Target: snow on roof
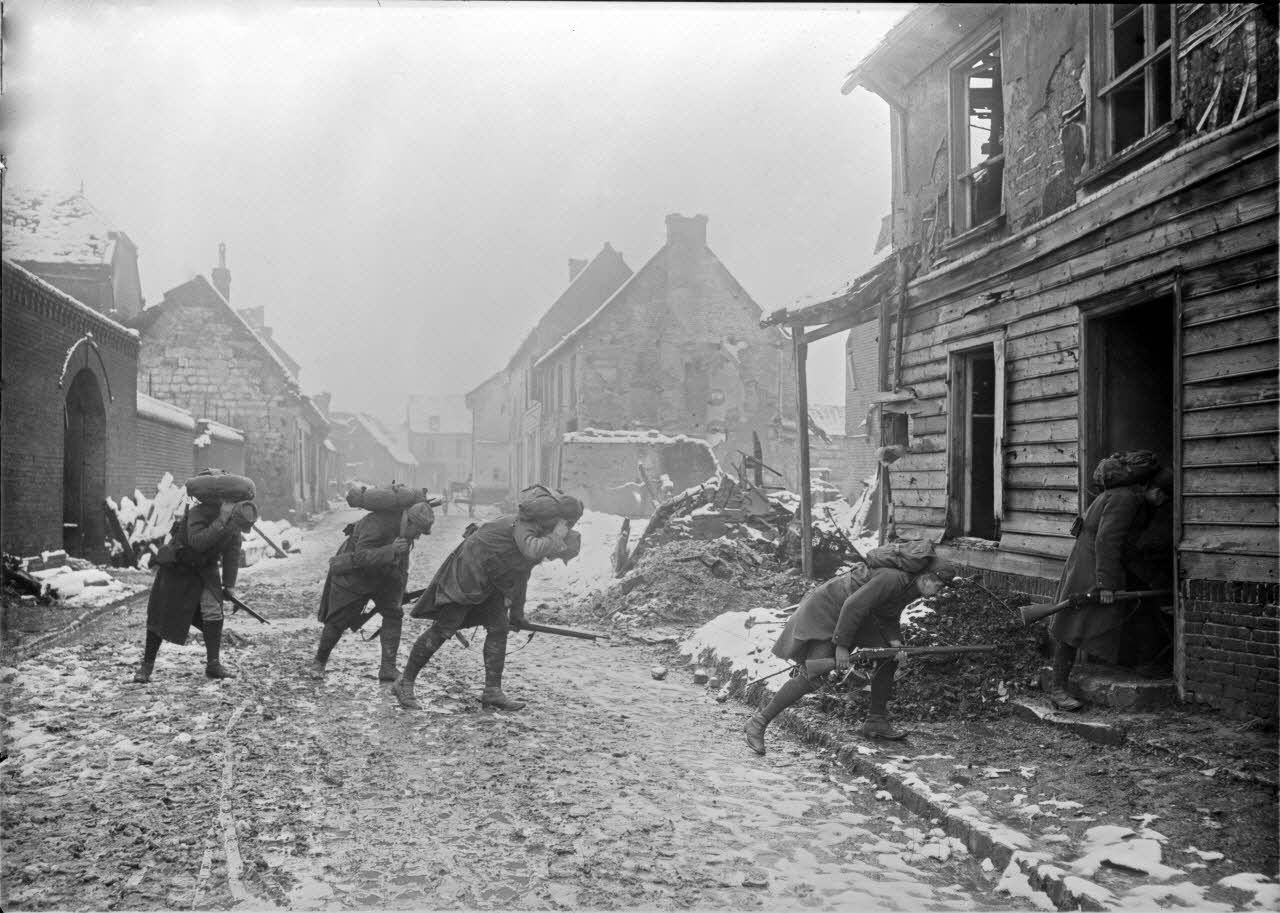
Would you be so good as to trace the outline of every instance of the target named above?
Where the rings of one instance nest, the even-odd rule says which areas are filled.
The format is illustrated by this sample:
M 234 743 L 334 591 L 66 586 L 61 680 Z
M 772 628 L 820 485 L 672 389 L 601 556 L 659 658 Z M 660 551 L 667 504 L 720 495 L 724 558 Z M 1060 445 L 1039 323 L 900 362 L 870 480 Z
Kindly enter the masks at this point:
M 111 263 L 118 234 L 106 220 L 79 192 L 58 192 L 48 189 L 21 189 L 6 185 L 3 202 L 3 253 L 8 258 L 21 261 L 91 265 L 107 265 Z
M 418 462 L 414 456 L 402 446 L 396 442 L 376 418 L 366 413 L 359 413 L 354 416 L 354 420 L 364 428 L 376 442 L 388 452 L 396 462 L 406 465 L 416 466 Z
M 138 415 L 191 431 L 195 430 L 196 424 L 191 412 L 181 407 L 152 397 L 142 393 L 138 393 L 136 410 Z
M 829 436 L 842 436 L 846 435 L 845 424 L 845 406 L 837 404 L 808 404 L 810 419 Z
M 407 419 L 410 432 L 422 434 L 432 433 L 447 434 L 470 434 L 472 430 L 472 417 L 463 394 L 451 395 L 425 395 L 411 394 L 408 399 L 407 408 Z
M 24 279 L 41 287 L 44 292 L 56 296 L 65 304 L 75 309 L 92 321 L 137 339 L 140 335 L 138 330 L 121 324 L 76 299 L 6 256 L 4 259 L 6 267 L 16 270 Z
M 208 418 L 199 420 L 206 425 L 209 434 L 216 439 L 237 443 L 243 443 L 245 439 L 243 431 Z
M 653 429 L 643 430 L 607 430 L 587 428 L 581 431 L 565 433 L 562 439 L 564 443 L 645 444 L 653 445 L 683 443 L 693 443 L 711 448 L 705 440 L 684 435 L 669 436 Z

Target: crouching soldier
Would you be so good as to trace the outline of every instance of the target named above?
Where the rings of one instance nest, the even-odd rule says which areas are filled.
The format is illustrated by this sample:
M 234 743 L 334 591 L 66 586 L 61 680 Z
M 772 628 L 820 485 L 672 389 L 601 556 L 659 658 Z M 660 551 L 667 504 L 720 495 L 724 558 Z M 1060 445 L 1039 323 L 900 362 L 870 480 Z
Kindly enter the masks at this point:
M 758 754 L 765 754 L 764 736 L 767 725 L 782 711 L 818 688 L 823 675 L 805 672 L 806 660 L 833 659 L 838 674 L 849 669 L 851 648 L 857 647 L 901 647 L 900 616 L 903 609 L 919 597 L 936 595 L 944 586 L 943 578 L 929 571 L 916 575 L 892 568 L 867 569 L 859 566 L 852 571 L 841 573 L 808 593 L 787 622 L 771 651 L 778 657 L 799 664 L 799 671 L 784 683 L 767 706 L 750 717 L 744 728 L 747 745 Z M 898 663 L 896 659 L 878 661 L 871 676 L 870 713 L 859 730 L 866 737 L 898 740 L 907 734 L 891 725 L 887 711 Z
M 581 502 L 570 496 L 558 495 L 550 508 L 543 498 L 542 509 L 531 516 L 522 508 L 520 517 L 505 516 L 474 529 L 442 563 L 433 580 L 412 610 L 413 617 L 434 619 L 430 627 L 414 642 L 402 674 L 391 689 L 401 707 L 412 710 L 422 709 L 414 693 L 415 678 L 437 650 L 462 629 L 484 625 L 487 632 L 482 650 L 485 668 L 485 684 L 481 699 L 482 706 L 511 711 L 522 710 L 526 703 L 507 697 L 501 688 L 509 630 L 522 626 L 527 585 L 533 568 L 546 558 L 560 558 L 567 562 L 579 553 L 580 535 L 571 528 L 583 514 Z
M 347 627 L 354 631 L 361 625 L 366 604 L 372 598 L 375 610 L 382 615 L 380 638 L 381 656 L 378 677 L 381 682 L 394 682 L 397 677 L 396 659 L 400 642 L 404 614 L 402 604 L 408 577 L 409 554 L 418 535 L 429 535 L 435 517 L 430 504 L 421 501 L 403 510 L 373 510 L 353 524 L 346 539 L 330 562 L 317 616 L 324 625 L 316 654 L 307 671 L 314 677 L 323 676 L 328 658 Z
M 158 570 L 149 595 L 144 656 L 133 680 L 138 683 L 149 683 L 162 639 L 181 645 L 186 642 L 190 626 L 202 630 L 206 647 L 206 676 L 213 679 L 235 678 L 235 674 L 220 662 L 220 653 L 224 615 L 224 602 L 236 584 L 244 534 L 257 521 L 258 512 L 252 501 L 210 500 L 201 501 L 189 508 L 175 526 L 171 540 L 157 557 Z

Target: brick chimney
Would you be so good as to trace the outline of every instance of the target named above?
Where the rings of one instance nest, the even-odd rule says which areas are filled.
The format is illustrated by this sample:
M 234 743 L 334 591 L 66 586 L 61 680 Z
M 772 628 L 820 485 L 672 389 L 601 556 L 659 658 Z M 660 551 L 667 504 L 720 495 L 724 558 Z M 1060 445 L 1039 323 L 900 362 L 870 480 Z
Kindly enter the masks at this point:
M 588 262 L 586 259 L 582 259 L 570 258 L 568 262 L 569 270 L 569 277 L 571 283 L 581 271 L 587 266 Z
M 230 292 L 231 274 L 226 265 L 226 244 L 220 242 L 218 247 L 219 255 L 219 264 L 212 271 L 212 283 L 226 301 L 230 302 Z
M 686 217 L 675 212 L 666 216 L 667 236 L 667 244 L 674 247 L 701 248 L 706 246 L 706 229 L 708 217 L 701 214 L 690 217 Z
M 328 419 L 330 409 L 332 396 L 330 392 L 322 392 L 313 395 L 312 400 L 322 414 Z

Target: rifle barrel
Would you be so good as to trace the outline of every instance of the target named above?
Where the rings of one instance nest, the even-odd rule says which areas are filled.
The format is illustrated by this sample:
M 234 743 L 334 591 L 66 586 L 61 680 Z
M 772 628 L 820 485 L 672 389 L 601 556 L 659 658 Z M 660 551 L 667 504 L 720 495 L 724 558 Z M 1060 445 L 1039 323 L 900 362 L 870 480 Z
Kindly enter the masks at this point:
M 601 636 L 595 633 L 545 625 L 527 621 L 523 621 L 520 626 L 520 630 L 530 631 L 590 640 L 594 641 Z

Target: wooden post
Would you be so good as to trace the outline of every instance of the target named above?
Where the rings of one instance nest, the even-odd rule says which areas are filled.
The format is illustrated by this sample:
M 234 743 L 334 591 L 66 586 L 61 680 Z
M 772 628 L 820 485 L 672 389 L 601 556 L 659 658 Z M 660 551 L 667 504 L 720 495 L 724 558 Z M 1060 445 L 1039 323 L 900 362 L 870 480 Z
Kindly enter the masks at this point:
M 793 327 L 792 336 L 797 384 L 797 399 L 799 436 L 800 522 L 802 572 L 806 577 L 813 577 L 812 532 L 812 518 L 808 416 L 807 377 L 806 363 L 807 351 L 803 327 Z

